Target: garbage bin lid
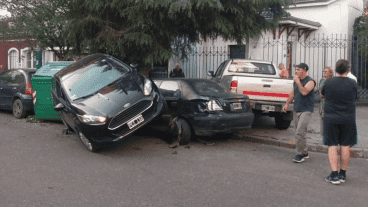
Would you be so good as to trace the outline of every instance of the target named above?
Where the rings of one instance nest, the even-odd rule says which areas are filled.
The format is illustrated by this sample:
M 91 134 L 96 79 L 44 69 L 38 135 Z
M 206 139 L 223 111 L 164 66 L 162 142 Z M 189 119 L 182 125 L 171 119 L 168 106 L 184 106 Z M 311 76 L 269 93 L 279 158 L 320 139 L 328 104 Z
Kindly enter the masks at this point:
M 60 61 L 56 62 L 49 62 L 45 64 L 37 70 L 37 72 L 33 75 L 36 76 L 51 76 L 51 77 L 59 71 L 69 65 L 75 62 L 73 61 Z

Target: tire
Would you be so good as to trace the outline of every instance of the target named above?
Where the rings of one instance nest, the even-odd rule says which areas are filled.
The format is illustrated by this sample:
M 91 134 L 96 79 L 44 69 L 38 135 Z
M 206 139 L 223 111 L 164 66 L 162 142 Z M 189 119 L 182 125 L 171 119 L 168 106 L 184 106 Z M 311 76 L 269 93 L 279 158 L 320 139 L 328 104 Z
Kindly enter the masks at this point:
M 175 136 L 173 140 L 178 140 L 180 145 L 187 145 L 191 140 L 191 129 L 189 123 L 185 120 L 181 118 L 178 118 L 176 121 L 176 125 L 173 130 L 174 130 L 173 132 L 174 136 Z
M 276 127 L 277 129 L 282 130 L 288 129 L 291 123 L 291 121 L 289 120 L 283 120 L 283 116 L 281 115 L 277 115 L 276 117 L 275 115 L 275 119 Z
M 96 153 L 97 151 L 98 153 L 100 149 L 101 149 L 98 144 L 93 141 L 85 136 L 83 133 L 78 131 L 78 136 L 84 146 L 88 151 Z
M 25 109 L 21 100 L 20 99 L 16 99 L 13 103 L 13 107 L 12 105 L 13 111 L 13 115 L 18 119 L 23 118 L 25 117 L 27 113 Z

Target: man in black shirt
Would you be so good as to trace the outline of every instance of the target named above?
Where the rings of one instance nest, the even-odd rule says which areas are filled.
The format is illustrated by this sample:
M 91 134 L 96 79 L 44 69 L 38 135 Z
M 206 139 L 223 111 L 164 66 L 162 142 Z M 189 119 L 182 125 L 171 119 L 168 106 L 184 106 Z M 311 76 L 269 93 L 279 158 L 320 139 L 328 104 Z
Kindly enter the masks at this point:
M 172 78 L 185 77 L 185 76 L 181 68 L 179 63 L 177 63 L 174 69 L 172 69 L 169 76 L 171 77 L 169 78 Z
M 289 105 L 295 98 L 294 109 L 295 130 L 296 148 L 296 152 L 297 154 L 293 160 L 295 162 L 300 163 L 306 160 L 304 158 L 309 158 L 307 150 L 306 138 L 307 130 L 308 125 L 312 117 L 314 110 L 314 88 L 316 84 L 312 78 L 308 76 L 308 65 L 304 63 L 299 63 L 301 64 L 295 66 L 296 68 L 296 73 L 294 77 L 294 86 L 292 90 L 286 103 L 283 108 L 283 112 L 286 113 Z
M 358 87 L 355 81 L 347 77 L 350 66 L 348 61 L 342 59 L 336 62 L 336 67 L 337 77 L 329 79 L 325 82 L 321 92 L 321 94 L 325 96 L 325 115 L 323 125 L 324 130 L 323 133 L 323 143 L 328 146 L 328 156 L 332 172 L 325 180 L 334 184 L 340 184 L 341 182 L 345 182 L 346 177 L 346 173 L 350 159 L 350 147 L 357 144 L 356 112 L 355 102 L 357 98 L 357 91 Z M 339 161 L 338 157 L 338 145 L 341 145 L 341 166 L 339 174 L 338 172 Z

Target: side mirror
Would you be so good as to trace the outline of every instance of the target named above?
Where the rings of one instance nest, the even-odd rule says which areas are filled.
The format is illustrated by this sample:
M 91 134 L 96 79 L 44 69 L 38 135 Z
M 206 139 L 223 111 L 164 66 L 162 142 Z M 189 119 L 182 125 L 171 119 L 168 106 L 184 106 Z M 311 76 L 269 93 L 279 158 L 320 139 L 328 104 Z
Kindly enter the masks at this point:
M 178 89 L 177 89 L 174 94 L 174 96 L 179 98 L 181 95 L 181 91 Z
M 134 62 L 130 64 L 131 67 L 135 69 L 137 69 L 139 65 L 137 62 Z
M 54 109 L 56 112 L 62 111 L 65 107 L 62 103 L 60 103 L 58 104 L 54 107 Z
M 207 74 L 209 76 L 214 77 L 214 72 L 212 71 L 208 71 Z

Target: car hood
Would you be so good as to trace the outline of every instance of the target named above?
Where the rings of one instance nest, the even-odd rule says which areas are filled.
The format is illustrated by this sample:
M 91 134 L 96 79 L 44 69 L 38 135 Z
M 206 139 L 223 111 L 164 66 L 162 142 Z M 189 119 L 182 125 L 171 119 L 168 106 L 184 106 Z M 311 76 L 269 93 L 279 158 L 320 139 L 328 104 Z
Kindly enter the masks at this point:
M 142 90 L 143 86 L 143 82 L 139 77 L 129 76 L 120 79 L 112 84 L 108 86 L 103 88 L 92 96 L 88 97 L 89 98 L 79 100 L 72 103 L 73 106 L 80 110 L 81 110 L 81 114 L 106 115 L 109 117 L 112 117 L 129 106 L 132 105 L 141 100 L 145 97 Z

